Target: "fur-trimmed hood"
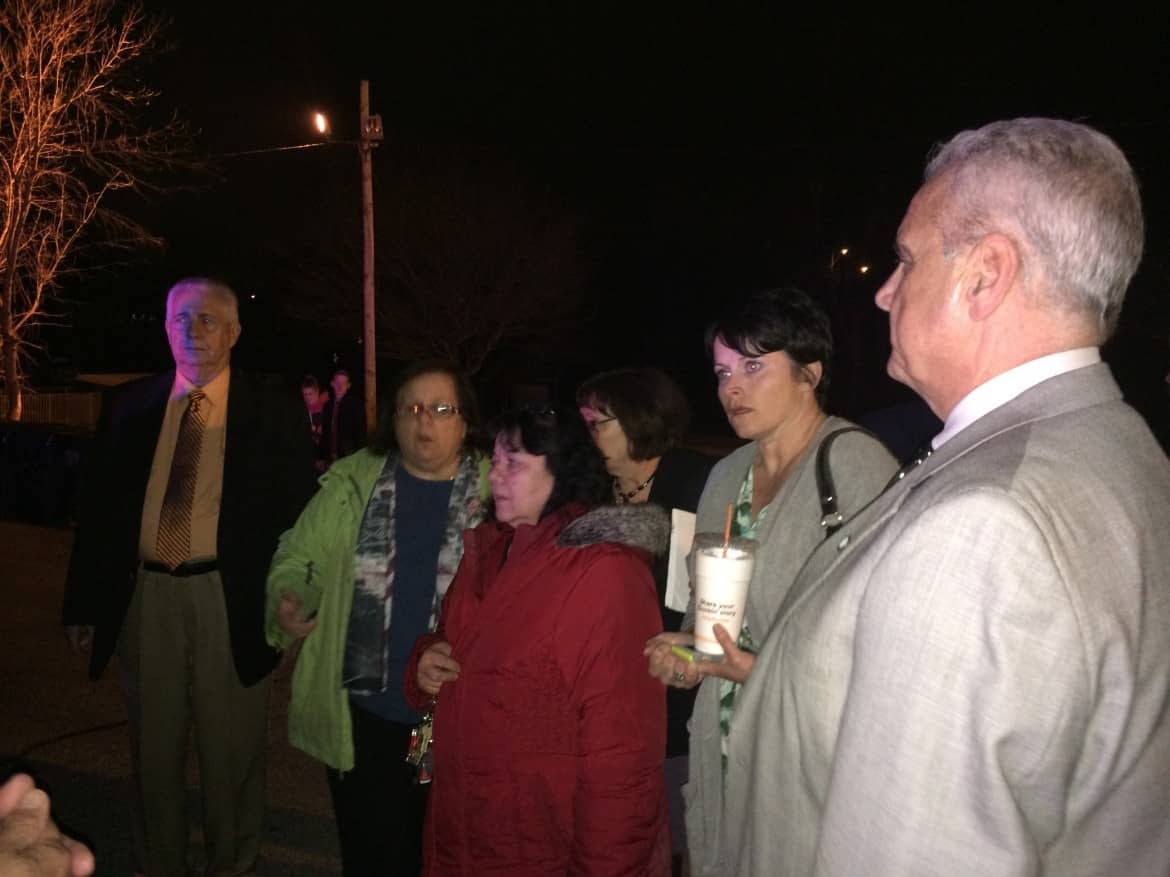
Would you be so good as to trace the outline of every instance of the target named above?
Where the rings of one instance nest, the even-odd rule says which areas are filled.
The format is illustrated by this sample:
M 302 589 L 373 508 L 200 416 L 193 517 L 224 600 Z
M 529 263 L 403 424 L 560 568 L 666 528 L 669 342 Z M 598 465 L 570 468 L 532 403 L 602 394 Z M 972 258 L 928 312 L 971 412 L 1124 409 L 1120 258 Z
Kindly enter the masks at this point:
M 619 543 L 644 550 L 656 556 L 665 552 L 669 546 L 671 531 L 671 520 L 667 512 L 657 505 L 646 504 L 609 505 L 598 507 L 575 519 L 564 528 L 557 539 L 557 547 L 579 547 L 608 542 Z

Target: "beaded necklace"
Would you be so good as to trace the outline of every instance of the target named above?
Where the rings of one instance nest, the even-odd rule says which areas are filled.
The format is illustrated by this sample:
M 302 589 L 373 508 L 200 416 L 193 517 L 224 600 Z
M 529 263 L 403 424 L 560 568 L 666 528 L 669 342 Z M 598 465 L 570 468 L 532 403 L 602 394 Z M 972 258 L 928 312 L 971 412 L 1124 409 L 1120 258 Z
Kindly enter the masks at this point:
M 620 490 L 618 481 L 614 479 L 613 486 L 617 504 L 627 504 L 637 495 L 651 484 L 656 474 L 656 471 L 635 488 L 626 492 Z

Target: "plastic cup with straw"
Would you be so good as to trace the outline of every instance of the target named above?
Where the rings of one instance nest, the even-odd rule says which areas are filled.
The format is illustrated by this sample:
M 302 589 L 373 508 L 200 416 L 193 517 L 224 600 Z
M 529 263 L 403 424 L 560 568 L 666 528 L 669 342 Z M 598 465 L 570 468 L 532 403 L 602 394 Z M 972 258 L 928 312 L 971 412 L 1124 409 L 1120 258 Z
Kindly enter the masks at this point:
M 721 625 L 733 641 L 739 636 L 746 609 L 747 595 L 755 559 L 755 540 L 738 537 L 733 540 L 731 530 L 735 506 L 729 503 L 721 542 L 717 533 L 696 534 L 696 551 L 694 565 L 695 649 L 708 660 L 723 658 L 723 649 L 714 634 L 714 625 Z M 708 540 L 703 546 L 703 536 Z

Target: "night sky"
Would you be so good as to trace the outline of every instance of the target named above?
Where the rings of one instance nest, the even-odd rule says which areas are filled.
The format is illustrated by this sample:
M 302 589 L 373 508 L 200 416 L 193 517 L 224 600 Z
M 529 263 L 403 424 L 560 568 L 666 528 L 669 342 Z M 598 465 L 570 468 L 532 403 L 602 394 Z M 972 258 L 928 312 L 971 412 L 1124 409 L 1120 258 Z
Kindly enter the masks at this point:
M 336 140 L 356 136 L 359 79 L 370 79 L 371 109 L 382 116 L 388 141 L 373 157 L 377 224 L 392 209 L 396 176 L 452 162 L 521 186 L 562 209 L 576 224 L 589 311 L 563 338 L 559 357 L 506 349 L 480 376 L 486 383 L 528 378 L 553 382 L 562 392 L 591 370 L 620 364 L 655 363 L 675 373 L 700 401 L 713 398 L 701 331 L 728 295 L 764 286 L 795 282 L 823 296 L 834 312 L 840 350 L 834 407 L 850 415 L 906 398 L 884 375 L 885 323 L 871 297 L 892 265 L 893 235 L 932 145 L 959 130 L 1005 116 L 1048 115 L 1085 120 L 1117 139 L 1142 180 L 1148 228 L 1146 256 L 1111 356 L 1133 400 L 1154 419 L 1167 409 L 1161 375 L 1167 368 L 1170 184 L 1164 158 L 1170 153 L 1170 13 L 1107 21 L 1119 5 L 1096 4 L 1089 15 L 1044 4 L 1050 11 L 933 5 L 923 14 L 877 4 L 810 8 L 683 4 L 379 3 L 147 2 L 146 8 L 169 16 L 171 50 L 142 69 L 142 77 L 163 90 L 162 104 L 193 123 L 199 148 L 211 155 L 307 142 L 313 109 L 331 115 Z M 185 274 L 222 275 L 242 294 L 244 331 L 235 361 L 294 377 L 311 368 L 323 374 L 334 360 L 359 370 L 360 348 L 289 317 L 289 296 L 325 243 L 344 235 L 360 241 L 357 156 L 354 148 L 336 144 L 322 149 L 215 159 L 214 173 L 137 211 L 170 242 L 167 250 L 73 288 L 78 328 L 56 348 L 77 369 L 150 369 L 167 365 L 158 313 L 168 283 Z M 829 271 L 830 254 L 844 245 L 851 254 Z M 699 405 L 699 420 L 718 421 L 712 405 Z

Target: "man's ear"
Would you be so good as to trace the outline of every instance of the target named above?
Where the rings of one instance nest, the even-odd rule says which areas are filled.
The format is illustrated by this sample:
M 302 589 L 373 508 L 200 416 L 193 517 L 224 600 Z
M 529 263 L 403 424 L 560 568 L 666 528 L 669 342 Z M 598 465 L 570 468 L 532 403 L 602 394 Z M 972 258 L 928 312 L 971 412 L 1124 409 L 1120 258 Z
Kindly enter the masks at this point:
M 234 348 L 242 332 L 242 325 L 236 320 L 232 325 L 232 338 L 229 347 Z
M 1004 233 L 992 232 L 976 243 L 968 257 L 963 283 L 965 303 L 972 321 L 981 322 L 990 318 L 1003 303 L 1016 285 L 1020 273 L 1021 263 L 1019 250 L 1015 241 Z
M 819 361 L 801 365 L 801 371 L 806 377 L 811 388 L 815 389 L 820 383 L 823 373 L 823 364 Z

